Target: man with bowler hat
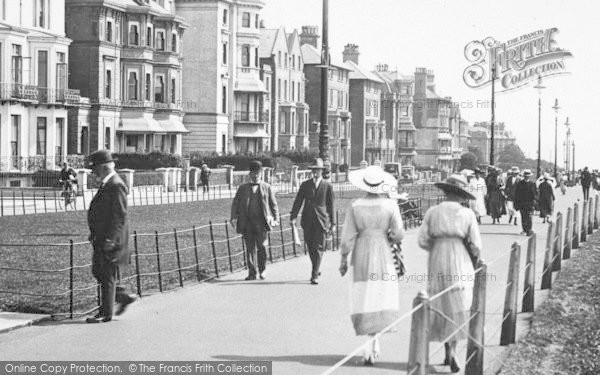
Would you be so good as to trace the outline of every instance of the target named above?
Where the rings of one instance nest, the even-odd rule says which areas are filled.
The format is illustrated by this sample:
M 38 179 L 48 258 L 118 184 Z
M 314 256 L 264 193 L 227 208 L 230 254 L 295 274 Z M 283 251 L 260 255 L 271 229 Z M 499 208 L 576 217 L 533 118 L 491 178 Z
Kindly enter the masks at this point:
M 116 301 L 119 305 L 116 315 L 122 314 L 128 305 L 135 301 L 135 297 L 126 294 L 123 288 L 115 286 L 120 278 L 120 267 L 130 264 L 130 254 L 128 246 L 129 237 L 127 211 L 127 187 L 115 170 L 115 160 L 109 150 L 98 150 L 89 156 L 88 165 L 101 182 L 99 189 L 90 204 L 88 212 L 88 224 L 90 231 L 89 239 L 93 247 L 92 273 L 100 285 L 101 291 L 101 304 L 97 315 L 86 320 L 87 323 L 100 323 L 112 321 L 114 302 Z
M 517 182 L 515 189 L 514 208 L 520 212 L 521 216 L 521 221 L 523 230 L 522 234 L 529 236 L 533 235 L 532 226 L 532 222 L 531 215 L 534 210 L 534 206 L 537 199 L 537 189 L 535 183 L 529 180 L 533 173 L 528 169 L 523 170 L 523 180 Z
M 299 189 L 293 205 L 290 218 L 292 226 L 295 226 L 297 217 L 301 207 L 304 204 L 301 221 L 305 239 L 312 265 L 312 269 L 310 281 L 313 285 L 318 284 L 319 270 L 323 253 L 326 246 L 326 237 L 328 232 L 332 231 L 334 223 L 333 220 L 334 214 L 333 210 L 334 200 L 333 188 L 331 184 L 323 179 L 322 175 L 324 168 L 324 164 L 322 158 L 317 158 L 313 164 L 309 168 L 312 172 L 312 178 L 302 183 Z
M 256 280 L 257 272 L 261 280 L 265 279 L 267 232 L 279 224 L 277 220 L 279 216 L 278 207 L 273 190 L 269 184 L 261 180 L 262 170 L 262 163 L 258 161 L 251 161 L 249 168 L 250 182 L 241 185 L 238 189 L 232 203 L 230 220 L 233 226 L 236 227 L 237 233 L 242 234 L 245 243 L 247 254 L 248 275 L 245 280 Z

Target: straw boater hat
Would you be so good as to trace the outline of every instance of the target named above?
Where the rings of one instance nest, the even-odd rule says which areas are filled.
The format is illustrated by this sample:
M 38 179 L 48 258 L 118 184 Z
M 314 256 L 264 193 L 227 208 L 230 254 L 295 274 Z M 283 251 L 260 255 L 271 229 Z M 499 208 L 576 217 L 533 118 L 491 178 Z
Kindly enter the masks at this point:
M 397 193 L 397 181 L 394 176 L 386 172 L 380 166 L 370 166 L 365 169 L 354 170 L 349 173 L 348 178 L 351 184 L 364 191 L 375 194 L 392 193 Z
M 464 175 L 460 174 L 453 174 L 447 178 L 444 182 L 438 182 L 433 185 L 442 190 L 446 193 L 453 193 L 462 197 L 470 200 L 474 200 L 475 198 L 471 193 L 466 190 L 468 185 L 467 181 Z
M 316 158 L 311 166 L 307 167 L 310 169 L 325 169 L 323 159 L 319 158 Z
M 460 174 L 464 175 L 466 177 L 470 177 L 474 176 L 474 171 L 470 169 L 464 169 L 460 171 Z
M 513 166 L 510 171 L 511 173 L 518 174 L 520 173 L 520 171 L 519 167 L 515 166 Z
M 524 169 L 523 172 L 523 176 L 531 176 L 532 174 L 532 173 L 530 169 Z

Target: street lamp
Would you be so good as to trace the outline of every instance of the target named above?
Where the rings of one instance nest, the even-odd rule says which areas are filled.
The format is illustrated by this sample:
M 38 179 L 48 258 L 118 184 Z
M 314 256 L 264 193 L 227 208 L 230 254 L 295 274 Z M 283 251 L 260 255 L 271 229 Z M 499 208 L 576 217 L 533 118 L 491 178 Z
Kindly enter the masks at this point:
M 329 48 L 328 22 L 329 6 L 329 0 L 323 0 L 323 10 L 322 14 L 323 18 L 323 34 L 322 39 L 321 66 L 321 111 L 320 118 L 321 122 L 319 138 L 319 157 L 325 161 L 329 161 L 329 157 L 328 110 L 328 84 L 330 63 Z
M 558 111 L 560 108 L 558 105 L 558 100 L 556 97 L 555 102 L 555 104 L 553 108 L 555 112 L 555 141 L 554 162 L 554 177 L 556 181 L 558 180 L 557 175 L 557 147 L 557 121 Z
M 537 168 L 537 178 L 539 178 L 541 174 L 541 91 L 547 87 L 542 85 L 542 79 L 541 74 L 538 78 L 538 83 L 533 87 L 538 90 L 538 145 Z
M 575 143 L 573 139 L 572 144 L 572 175 L 574 180 L 576 181 L 575 170 Z
M 491 88 L 492 86 L 491 105 L 491 126 L 490 159 L 490 165 L 493 166 L 495 158 L 494 157 L 494 153 L 495 121 L 495 85 L 494 85 L 496 77 L 496 66 L 495 63 L 491 70 L 492 74 L 492 83 Z
M 570 141 L 571 132 L 570 128 L 569 117 L 567 117 L 564 125 L 566 126 L 567 130 L 566 134 L 565 147 L 565 171 L 567 172 L 567 176 L 569 181 L 571 180 L 570 169 L 570 145 L 571 139 Z

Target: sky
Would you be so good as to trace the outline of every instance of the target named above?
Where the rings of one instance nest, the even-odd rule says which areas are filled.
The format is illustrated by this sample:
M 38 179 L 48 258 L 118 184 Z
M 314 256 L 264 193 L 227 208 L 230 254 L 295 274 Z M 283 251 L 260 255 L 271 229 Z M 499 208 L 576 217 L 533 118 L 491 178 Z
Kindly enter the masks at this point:
M 437 94 L 450 97 L 462 107 L 462 117 L 471 123 L 491 120 L 491 87 L 471 88 L 463 81 L 463 72 L 471 63 L 464 57 L 465 46 L 472 41 L 492 37 L 502 43 L 540 29 L 558 28 L 559 32 L 554 36 L 557 46 L 572 53 L 572 57 L 564 59 L 565 69 L 569 74 L 546 77 L 542 84 L 547 88 L 541 91 L 541 158 L 554 162 L 555 116 L 558 124 L 558 165 L 564 165 L 565 120 L 568 116 L 575 147 L 576 168 L 600 169 L 600 160 L 597 156 L 600 148 L 600 131 L 598 124 L 600 105 L 600 49 L 598 45 L 600 30 L 597 26 L 600 2 L 592 0 L 571 1 L 555 0 L 506 0 L 500 1 L 478 0 L 329 0 L 329 25 L 330 53 L 341 57 L 344 45 L 350 43 L 359 45 L 360 54 L 359 64 L 373 71 L 378 63 L 384 63 L 406 75 L 412 75 L 417 67 L 425 67 L 434 71 Z M 529 158 L 537 158 L 538 130 L 538 93 L 533 82 L 523 87 L 505 92 L 496 92 L 496 122 L 504 122 L 517 139 L 517 143 Z M 267 28 L 285 27 L 287 31 L 307 25 L 316 25 L 322 30 L 322 0 L 265 0 L 266 4 L 262 14 Z M 553 107 L 557 98 L 560 108 L 557 117 Z

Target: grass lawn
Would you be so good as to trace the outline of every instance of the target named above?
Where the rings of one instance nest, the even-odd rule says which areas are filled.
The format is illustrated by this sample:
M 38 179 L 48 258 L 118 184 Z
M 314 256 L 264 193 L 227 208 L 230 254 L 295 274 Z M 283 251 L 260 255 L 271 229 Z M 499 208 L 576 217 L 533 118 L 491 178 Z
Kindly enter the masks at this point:
M 74 212 L 0 217 L 0 310 L 38 312 L 57 314 L 69 312 L 71 281 L 69 240 L 73 241 L 73 267 L 72 278 L 74 312 L 83 312 L 97 305 L 97 289 L 95 281 L 91 275 L 91 246 L 86 242 L 88 234 L 86 212 Z M 132 256 L 132 265 L 123 271 L 122 277 L 131 292 L 137 291 L 138 280 L 135 266 L 139 267 L 139 285 L 143 295 L 176 288 L 183 285 L 209 279 L 219 274 L 233 272 L 244 267 L 243 251 L 241 238 L 232 227 L 225 224 L 230 212 L 231 199 L 153 206 L 129 207 L 130 232 L 138 232 L 137 240 L 130 242 L 132 253 L 137 246 L 138 256 Z M 270 233 L 271 245 L 268 252 L 269 258 L 273 261 L 302 254 L 305 249 L 293 246 L 291 229 L 288 217 L 295 195 L 277 195 L 278 202 L 283 224 Z M 363 192 L 345 192 L 336 198 L 335 208 L 339 215 L 340 229 L 344 219 L 344 214 L 352 199 L 363 196 Z M 423 212 L 431 204 L 435 204 L 435 199 L 423 201 Z M 213 248 L 209 223 L 212 219 Z M 432 190 L 427 196 L 438 193 Z

